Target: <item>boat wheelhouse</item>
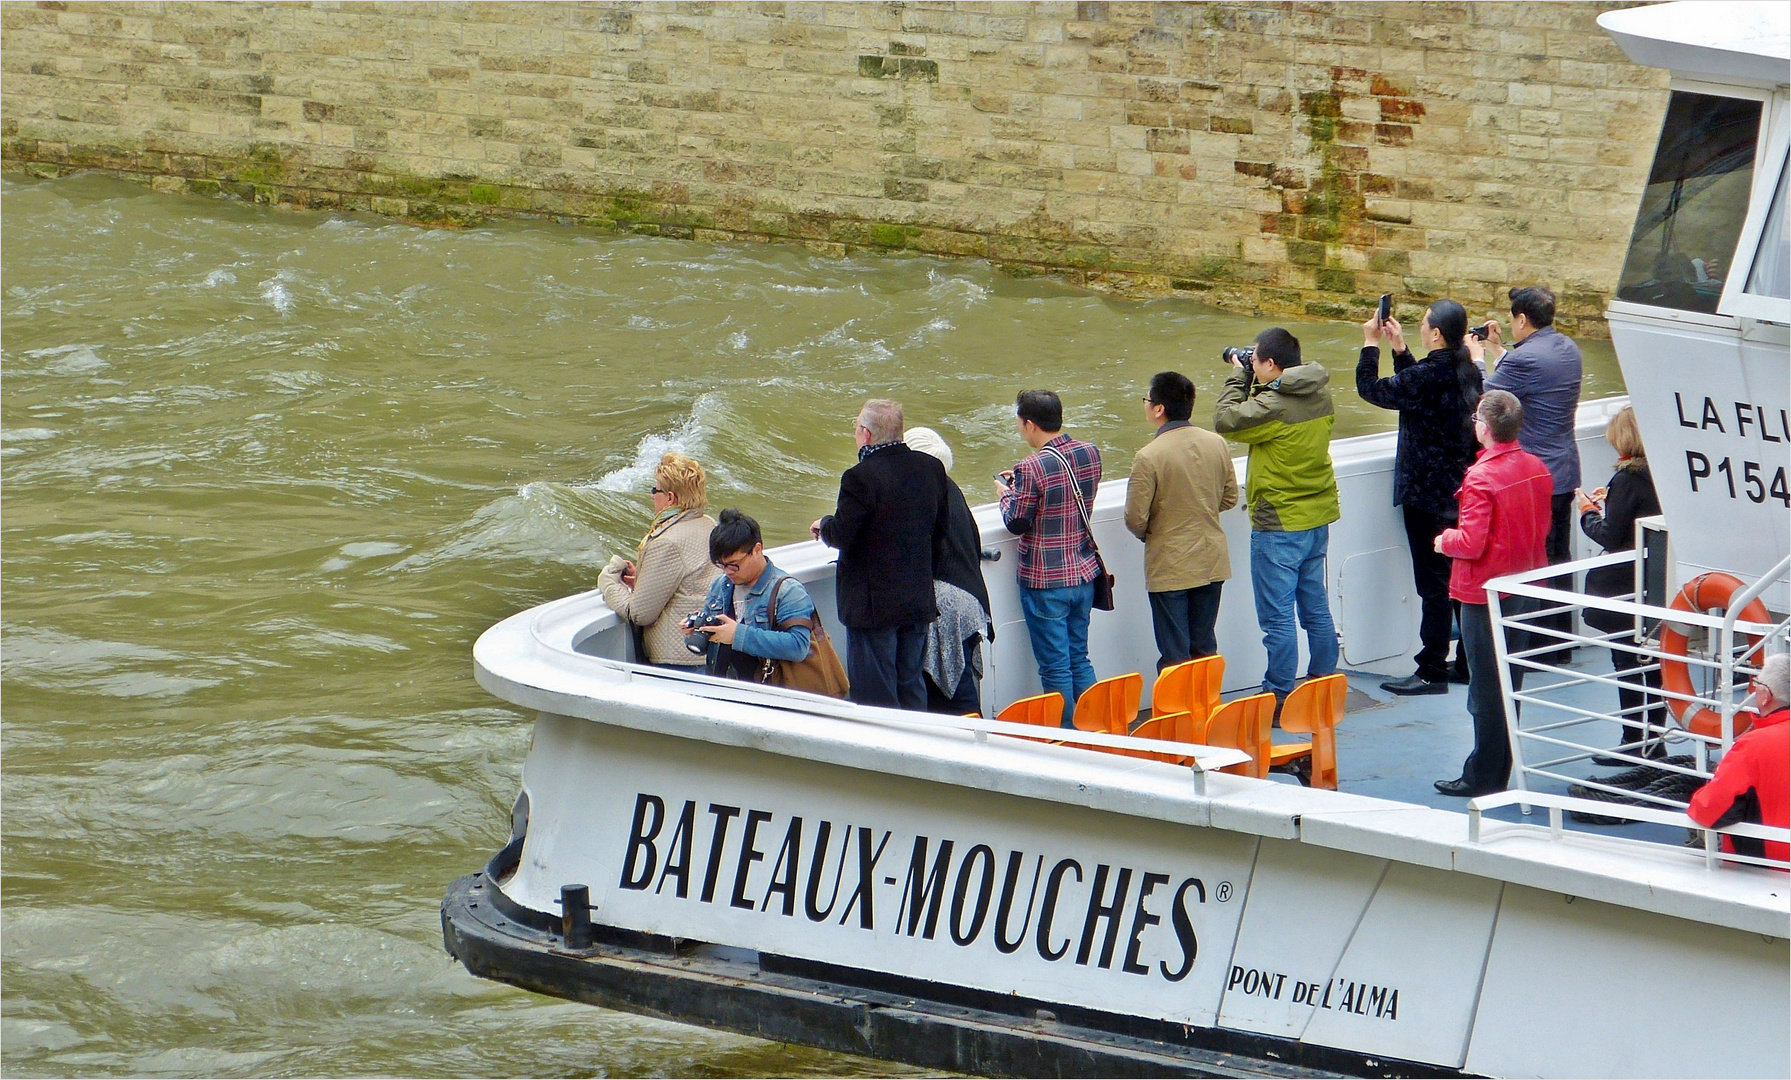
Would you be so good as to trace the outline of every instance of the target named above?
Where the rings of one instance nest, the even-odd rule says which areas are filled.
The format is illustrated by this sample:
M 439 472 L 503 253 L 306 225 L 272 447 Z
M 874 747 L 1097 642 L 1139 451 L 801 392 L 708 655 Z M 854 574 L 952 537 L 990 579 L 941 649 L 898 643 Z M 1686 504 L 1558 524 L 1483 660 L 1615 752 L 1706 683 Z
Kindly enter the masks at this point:
M 1371 676 L 1409 672 L 1418 619 L 1403 531 L 1391 505 L 1392 434 L 1333 443 L 1344 517 L 1333 529 L 1327 583 L 1355 702 L 1338 732 L 1341 791 L 1224 772 L 1253 759 L 1244 750 L 879 708 L 631 663 L 632 638 L 594 592 L 551 602 L 498 623 L 474 647 L 478 680 L 496 696 L 539 713 L 510 845 L 449 890 L 442 909 L 445 944 L 474 973 L 559 996 L 777 1039 L 960 1071 L 1006 1075 L 1786 1075 L 1791 1072 L 1791 883 L 1783 869 L 1684 846 L 1683 801 L 1635 793 L 1590 774 L 1594 755 L 1650 765 L 1626 744 L 1602 647 L 1554 665 L 1539 648 L 1502 655 L 1502 669 L 1532 672 L 1521 692 L 1506 682 L 1518 788 L 1454 811 L 1430 794 L 1426 738 L 1465 726 L 1458 697 L 1377 701 Z M 1693 677 L 1673 711 L 1718 718 L 1705 730 L 1675 726 L 1673 776 L 1703 778 L 1735 735 L 1736 677 L 1788 643 L 1787 401 L 1786 22 L 1784 6 L 1686 4 L 1607 13 L 1600 22 L 1637 61 L 1674 70 L 1673 98 L 1610 322 L 1664 504 L 1635 555 L 1597 556 L 1499 584 L 1567 611 L 1599 606 L 1633 616 L 1644 635 L 1631 651 L 1652 663 L 1683 663 Z M 1092 507 L 1093 527 L 1120 580 L 1116 611 L 1094 613 L 1091 658 L 1103 676 L 1153 667 L 1140 547 L 1123 532 L 1124 481 L 1109 481 Z M 997 630 L 984 681 L 985 717 L 1038 690 L 1008 557 L 984 564 Z M 1234 599 L 1220 613 L 1228 692 L 1253 683 L 1263 658 L 1251 610 Z M 773 551 L 777 565 L 804 581 L 835 639 L 831 551 L 805 542 Z M 1544 578 L 1626 559 L 1636 567 L 1636 592 L 1604 600 L 1550 588 Z M 1623 399 L 1582 403 L 1577 434 L 1589 476 L 1613 465 L 1602 431 Z M 1708 573 L 1732 574 L 1741 585 L 1717 612 L 1670 607 L 1681 587 Z M 988 505 L 975 510 L 987 546 L 1009 557 L 1015 543 Z M 1248 580 L 1246 521 L 1229 514 L 1235 579 Z M 1574 810 L 1632 824 L 1586 829 L 1566 820 Z M 1568 644 L 1613 644 L 1576 619 Z M 1650 1021 L 1698 1001 L 1696 1024 Z M 1567 786 L 1587 784 L 1630 801 L 1588 801 Z M 1783 838 L 1786 831 L 1741 825 L 1728 832 Z

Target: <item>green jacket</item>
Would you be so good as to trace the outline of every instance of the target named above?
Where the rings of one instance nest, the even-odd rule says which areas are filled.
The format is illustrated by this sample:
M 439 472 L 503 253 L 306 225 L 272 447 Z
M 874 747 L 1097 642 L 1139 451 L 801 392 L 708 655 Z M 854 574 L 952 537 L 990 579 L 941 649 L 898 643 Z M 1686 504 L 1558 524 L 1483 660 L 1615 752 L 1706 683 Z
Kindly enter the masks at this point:
M 1303 531 L 1331 523 L 1340 517 L 1338 490 L 1329 453 L 1335 411 L 1327 389 L 1328 372 L 1314 363 L 1303 363 L 1287 369 L 1273 384 L 1252 387 L 1247 368 L 1228 377 L 1215 410 L 1214 429 L 1230 439 L 1250 446 L 1245 497 L 1254 531 Z

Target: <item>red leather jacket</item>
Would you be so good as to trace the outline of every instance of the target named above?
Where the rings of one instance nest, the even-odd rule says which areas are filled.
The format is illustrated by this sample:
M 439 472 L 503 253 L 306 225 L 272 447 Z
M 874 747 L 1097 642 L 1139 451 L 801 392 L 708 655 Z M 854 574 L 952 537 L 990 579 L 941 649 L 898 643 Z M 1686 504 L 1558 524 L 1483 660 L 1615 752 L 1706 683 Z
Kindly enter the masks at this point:
M 1514 441 L 1481 450 L 1474 464 L 1470 466 L 1457 493 L 1458 527 L 1442 531 L 1439 550 L 1453 560 L 1449 589 L 1450 597 L 1463 603 L 1488 604 L 1485 582 L 1496 577 L 1533 569 L 1547 564 L 1546 539 L 1550 528 L 1553 481 L 1545 464 Z
M 1791 712 L 1783 707 L 1755 720 L 1752 729 L 1737 738 L 1719 764 L 1713 778 L 1693 795 L 1686 814 L 1703 826 L 1716 827 L 1745 822 L 1784 827 L 1791 822 L 1791 725 L 1786 724 Z M 1723 850 L 1782 860 L 1789 856 L 1786 843 L 1724 836 Z

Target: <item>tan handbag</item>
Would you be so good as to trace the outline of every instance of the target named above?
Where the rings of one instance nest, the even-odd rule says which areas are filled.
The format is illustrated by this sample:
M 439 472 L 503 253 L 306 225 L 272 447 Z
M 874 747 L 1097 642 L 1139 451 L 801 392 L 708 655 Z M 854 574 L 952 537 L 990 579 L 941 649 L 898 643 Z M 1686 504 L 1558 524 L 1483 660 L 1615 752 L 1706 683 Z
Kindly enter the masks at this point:
M 768 622 L 774 629 L 783 630 L 805 624 L 811 629 L 811 645 L 807 658 L 801 661 L 765 660 L 762 681 L 768 684 L 839 698 L 846 698 L 850 689 L 847 675 L 818 616 L 779 623 L 777 616 L 778 594 L 789 577 L 779 579 L 774 587 L 768 608 Z

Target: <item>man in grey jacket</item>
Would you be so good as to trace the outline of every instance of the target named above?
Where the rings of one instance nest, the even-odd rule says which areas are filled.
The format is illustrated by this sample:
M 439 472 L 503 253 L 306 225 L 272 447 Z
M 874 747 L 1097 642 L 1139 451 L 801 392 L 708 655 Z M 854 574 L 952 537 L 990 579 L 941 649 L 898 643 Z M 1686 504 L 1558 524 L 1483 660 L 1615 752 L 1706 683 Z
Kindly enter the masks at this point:
M 1502 390 L 1517 396 L 1524 412 L 1519 446 L 1542 460 L 1552 476 L 1551 525 L 1545 545 L 1550 565 L 1570 560 L 1572 503 L 1581 481 L 1581 464 L 1575 436 L 1575 422 L 1582 381 L 1582 356 L 1574 341 L 1553 327 L 1556 297 L 1546 286 L 1536 285 L 1509 289 L 1513 346 L 1508 352 L 1501 348 L 1497 322 L 1491 324 L 1486 347 L 1495 366 L 1483 385 L 1487 391 Z M 1571 629 L 1571 613 L 1565 612 L 1539 620 L 1540 624 L 1565 631 Z M 1481 361 L 1483 349 L 1471 334 L 1467 339 L 1472 357 Z M 1571 649 L 1540 659 L 1565 661 Z M 1564 579 L 1554 579 L 1554 587 L 1572 588 Z

